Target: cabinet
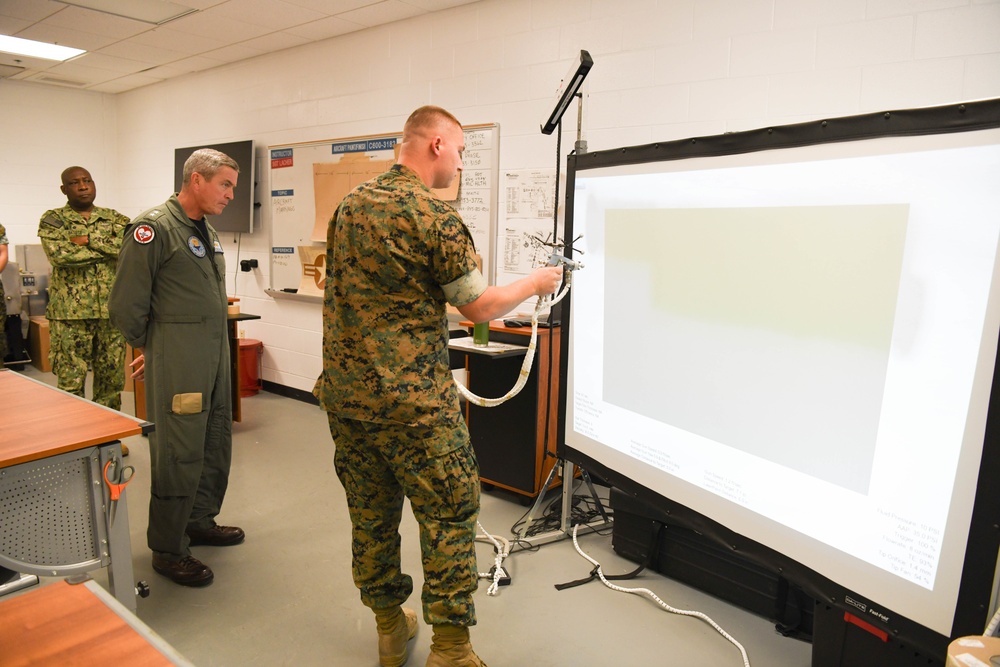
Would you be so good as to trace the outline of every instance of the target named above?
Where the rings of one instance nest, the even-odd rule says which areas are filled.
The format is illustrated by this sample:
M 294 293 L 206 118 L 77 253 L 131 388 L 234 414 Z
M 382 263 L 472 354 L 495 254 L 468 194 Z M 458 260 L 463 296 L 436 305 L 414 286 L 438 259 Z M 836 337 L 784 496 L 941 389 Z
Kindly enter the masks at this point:
M 465 415 L 473 447 L 479 463 L 481 481 L 532 498 L 537 496 L 556 460 L 556 439 L 557 435 L 560 327 L 548 329 L 539 328 L 535 357 L 526 384 L 518 395 L 497 407 L 485 408 L 466 402 Z M 503 396 L 516 384 L 525 355 L 489 355 L 462 346 L 469 389 L 478 396 L 492 398 Z M 490 323 L 490 342 L 521 345 L 526 348 L 530 341 L 531 327 L 507 327 L 499 320 Z M 472 322 L 461 322 L 462 326 L 472 327 Z

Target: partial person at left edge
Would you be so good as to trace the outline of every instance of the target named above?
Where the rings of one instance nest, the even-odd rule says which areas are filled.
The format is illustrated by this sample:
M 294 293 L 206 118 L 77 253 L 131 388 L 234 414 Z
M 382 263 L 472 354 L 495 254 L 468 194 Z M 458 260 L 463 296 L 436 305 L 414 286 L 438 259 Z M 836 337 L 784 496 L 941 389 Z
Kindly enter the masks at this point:
M 60 189 L 68 201 L 63 207 L 46 211 L 41 217 L 38 234 L 52 270 L 46 314 L 49 321 L 50 345 L 50 361 L 59 389 L 85 398 L 85 383 L 88 370 L 93 369 L 93 401 L 119 411 L 125 380 L 125 339 L 109 320 L 108 303 L 119 254 L 129 218 L 115 210 L 96 206 L 96 185 L 88 170 L 79 166 L 72 166 L 62 172 Z M 122 444 L 123 454 L 128 455 L 128 448 Z
M 6 332 L 6 298 L 2 281 L 0 281 L 0 368 L 3 368 L 3 361 L 8 353 L 8 348 Z M 6 268 L 8 261 L 8 242 L 5 227 L 0 223 L 0 274 Z
M 223 246 L 207 217 L 220 214 L 232 199 L 240 170 L 234 159 L 214 149 L 198 149 L 184 163 L 182 190 L 160 205 L 137 216 L 125 238 L 111 295 L 110 316 L 137 353 L 132 377 L 145 380 L 147 408 L 156 426 L 149 438 L 151 487 L 147 536 L 154 570 L 177 584 L 198 587 L 210 584 L 215 577 L 211 568 L 193 556 L 190 546 L 232 546 L 244 542 L 245 534 L 241 528 L 216 524 L 228 486 L 232 455 L 232 409 L 228 313 Z

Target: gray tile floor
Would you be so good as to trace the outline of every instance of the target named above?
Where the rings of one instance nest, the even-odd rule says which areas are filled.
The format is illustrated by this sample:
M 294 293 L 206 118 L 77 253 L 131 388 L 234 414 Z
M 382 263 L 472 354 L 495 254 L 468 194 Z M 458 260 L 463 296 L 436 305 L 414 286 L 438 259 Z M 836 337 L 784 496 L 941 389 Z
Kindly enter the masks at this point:
M 374 620 L 370 611 L 361 605 L 350 575 L 350 527 L 342 488 L 332 469 L 333 448 L 323 412 L 312 405 L 264 392 L 243 400 L 244 421 L 234 425 L 234 462 L 229 491 L 219 523 L 242 526 L 249 536 L 243 545 L 226 548 L 195 547 L 194 554 L 214 569 L 215 583 L 199 590 L 177 586 L 153 572 L 145 540 L 148 487 L 148 445 L 142 436 L 127 439 L 137 474 L 127 493 L 135 577 L 150 584 L 151 596 L 138 600 L 138 616 L 197 667 L 260 666 L 377 666 Z M 738 667 L 744 663 L 738 649 L 702 619 L 668 613 L 644 596 L 613 591 L 596 581 L 560 592 L 553 585 L 588 576 L 591 566 L 568 539 L 549 543 L 535 550 L 516 552 L 504 562 L 512 581 L 490 597 L 483 582 L 476 597 L 479 624 L 471 631 L 476 652 L 491 666 L 636 666 L 640 665 Z M 703 612 L 745 647 L 753 667 L 807 667 L 811 661 L 811 645 L 777 635 L 771 622 L 648 570 L 635 580 L 615 583 L 634 588 L 647 588 L 673 608 Z M 509 497 L 489 491 L 484 493 L 480 524 L 494 535 L 511 537 L 511 528 L 528 509 Z M 600 563 L 607 574 L 629 572 L 637 566 L 613 553 L 610 534 L 587 534 L 579 537 L 579 547 Z M 416 523 L 408 512 L 402 526 L 404 566 L 416 581 L 412 605 L 419 610 L 420 566 Z M 427 656 L 431 631 L 421 622 L 408 665 L 423 666 Z M 493 547 L 485 541 L 479 548 L 480 570 L 488 570 L 493 563 Z M 28 368 L 24 374 L 54 385 L 53 375 Z M 106 586 L 106 573 L 98 571 L 93 577 Z M 125 394 L 124 411 L 131 411 L 131 394 Z

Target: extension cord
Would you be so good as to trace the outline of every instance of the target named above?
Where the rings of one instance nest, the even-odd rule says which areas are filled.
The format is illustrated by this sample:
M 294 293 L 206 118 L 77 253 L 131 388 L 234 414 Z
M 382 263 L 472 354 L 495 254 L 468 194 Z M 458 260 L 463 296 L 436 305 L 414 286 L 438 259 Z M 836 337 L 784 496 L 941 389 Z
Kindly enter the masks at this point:
M 496 580 L 498 586 L 511 585 L 511 578 L 508 572 L 501 566 L 499 570 L 500 577 Z M 489 578 L 494 579 L 498 569 L 495 565 L 489 572 Z

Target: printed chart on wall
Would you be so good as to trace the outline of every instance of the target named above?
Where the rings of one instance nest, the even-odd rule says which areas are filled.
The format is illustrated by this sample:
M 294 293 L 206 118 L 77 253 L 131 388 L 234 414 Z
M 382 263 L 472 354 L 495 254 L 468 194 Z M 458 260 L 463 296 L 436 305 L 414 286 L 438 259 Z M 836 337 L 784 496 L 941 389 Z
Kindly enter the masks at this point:
M 387 170 L 395 162 L 402 133 L 397 133 L 303 143 L 269 146 L 271 203 L 271 295 L 292 294 L 320 299 L 323 293 L 325 278 L 325 245 L 328 222 L 342 199 L 353 188 Z M 492 255 L 496 224 L 497 180 L 499 157 L 499 124 L 464 126 L 466 149 L 463 158 L 464 168 L 461 176 L 448 190 L 434 190 L 436 195 L 455 206 L 471 233 L 483 264 L 483 274 L 493 281 Z
M 552 241 L 555 194 L 555 169 L 548 169 L 507 171 L 503 174 L 504 204 L 496 251 L 496 285 L 503 285 L 511 283 L 530 274 L 533 270 L 547 263 L 553 248 L 545 244 Z M 533 312 L 536 300 L 532 299 L 519 305 L 515 311 L 518 316 L 528 316 Z M 558 230 L 558 242 L 562 241 L 563 226 L 560 218 Z

